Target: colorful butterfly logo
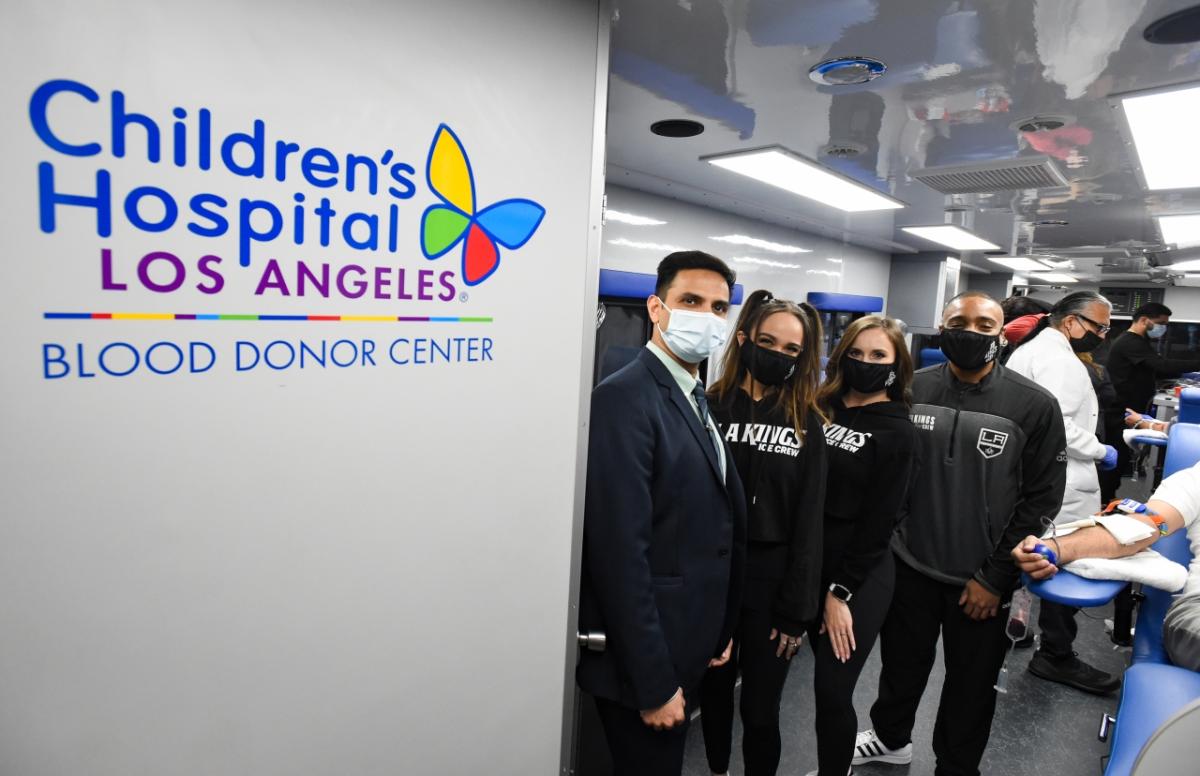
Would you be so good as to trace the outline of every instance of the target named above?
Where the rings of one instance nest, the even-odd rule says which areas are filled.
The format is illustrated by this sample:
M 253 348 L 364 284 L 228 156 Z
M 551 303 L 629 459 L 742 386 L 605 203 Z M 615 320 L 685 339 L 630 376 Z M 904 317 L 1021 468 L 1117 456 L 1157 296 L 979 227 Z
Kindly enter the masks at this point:
M 486 280 L 499 266 L 499 244 L 510 250 L 518 249 L 532 237 L 545 215 L 545 208 L 530 199 L 509 199 L 498 202 L 477 212 L 474 180 L 470 162 L 460 140 L 449 126 L 441 124 L 436 132 L 429 154 L 426 177 L 430 188 L 444 204 L 435 204 L 426 209 L 422 218 L 422 250 L 426 258 L 432 260 L 441 257 L 462 241 L 462 279 L 467 286 L 474 286 Z

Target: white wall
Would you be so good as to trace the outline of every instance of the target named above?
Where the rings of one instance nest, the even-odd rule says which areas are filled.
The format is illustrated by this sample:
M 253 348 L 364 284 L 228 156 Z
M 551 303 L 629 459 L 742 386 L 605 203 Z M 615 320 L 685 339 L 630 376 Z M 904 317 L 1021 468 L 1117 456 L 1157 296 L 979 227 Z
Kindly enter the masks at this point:
M 780 296 L 802 302 L 811 291 L 837 292 L 887 297 L 890 263 L 890 255 L 774 225 L 609 184 L 606 189 L 608 208 L 667 222 L 661 225 L 633 226 L 608 219 L 603 232 L 601 263 L 603 268 L 653 274 L 660 259 L 674 250 L 693 249 L 707 251 L 729 262 L 748 293 L 762 287 Z M 808 251 L 801 253 L 783 253 L 752 246 L 718 241 L 711 238 L 738 234 Z
M 592 360 L 607 63 L 607 18 L 596 2 L 540 0 L 405 2 L 25 2 L 5 2 L 0 32 L 0 221 L 6 255 L 0 276 L 0 774 L 11 776 L 495 774 L 559 773 L 563 710 L 574 662 L 570 589 L 582 484 L 576 489 Z M 441 202 L 426 177 L 431 142 L 443 121 L 456 131 L 469 154 L 477 211 L 506 198 L 528 198 L 545 206 L 545 219 L 521 249 L 502 248 L 498 271 L 478 286 L 465 282 L 461 244 L 434 261 L 422 256 L 422 213 Z M 189 198 L 200 193 L 273 203 L 290 217 L 297 193 L 312 207 L 328 195 L 341 220 L 354 211 L 398 220 L 397 245 L 358 250 L 336 226 L 328 246 L 321 246 L 314 220 L 302 246 L 289 229 L 255 245 L 249 266 L 239 266 L 237 235 L 204 236 L 184 228 Z M 306 182 L 294 153 L 285 176 L 238 176 L 216 157 L 207 171 L 198 166 L 200 108 L 210 109 L 214 142 L 263 120 L 272 159 L 279 141 L 412 165 L 410 196 Z M 293 278 L 300 262 L 381 267 L 387 285 L 367 295 L 255 292 L 269 258 Z M 238 341 L 262 347 L 273 341 L 374 343 L 374 359 L 346 366 L 236 369 Z M 170 136 L 175 108 L 186 110 L 191 131 L 186 161 L 148 159 L 145 129 L 132 127 L 127 154 L 116 156 L 108 135 L 115 89 Z M 212 368 L 156 374 L 142 366 L 123 378 L 97 369 L 98 351 L 116 341 L 144 353 L 157 342 L 211 347 Z M 99 235 L 95 209 L 62 204 L 52 231 L 39 226 L 39 169 L 51 164 L 58 191 L 95 194 L 99 169 L 112 173 L 112 236 Z M 84 82 L 99 94 L 95 102 L 65 92 L 50 103 L 49 122 L 63 142 L 101 144 L 96 155 L 72 156 L 39 139 L 30 120 L 31 95 L 54 78 Z M 121 202 L 141 186 L 155 186 L 183 202 L 181 221 L 158 233 L 135 228 Z M 188 283 L 168 291 L 140 287 L 134 265 L 144 254 L 168 251 L 189 267 Z M 415 338 L 474 340 L 450 361 L 415 364 Z M 195 261 L 217 255 L 226 285 L 216 294 L 196 289 Z M 340 320 L 188 320 L 173 314 L 343 316 Z M 454 293 L 419 299 L 420 271 L 448 272 Z M 44 345 L 60 345 L 71 374 L 44 375 Z M 118 288 L 104 289 L 100 257 L 111 249 Z M 116 313 L 118 318 L 46 319 L 49 312 Z M 110 350 L 117 372 L 133 361 L 128 349 Z M 152 272 L 162 286 L 170 263 L 159 257 Z M 387 351 L 400 337 L 408 339 L 396 364 Z M 163 345 L 158 367 L 170 366 L 172 350 Z M 270 231 L 263 210 L 253 228 Z M 165 216 L 151 201 L 145 218 Z

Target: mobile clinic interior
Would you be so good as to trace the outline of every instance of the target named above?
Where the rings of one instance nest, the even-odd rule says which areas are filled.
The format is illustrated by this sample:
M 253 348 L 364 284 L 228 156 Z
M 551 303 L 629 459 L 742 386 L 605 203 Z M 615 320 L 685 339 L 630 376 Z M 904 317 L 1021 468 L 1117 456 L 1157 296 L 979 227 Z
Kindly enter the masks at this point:
M 200 774 L 571 773 L 589 734 L 575 693 L 576 616 L 589 393 L 604 356 L 645 336 L 637 302 L 663 254 L 692 247 L 727 258 L 745 291 L 761 287 L 818 305 L 831 332 L 862 312 L 882 311 L 907 321 L 915 353 L 930 342 L 943 301 L 971 287 L 1002 297 L 1024 289 L 1052 300 L 1074 283 L 1170 304 L 1182 347 L 1194 347 L 1200 318 L 1200 281 L 1185 269 L 1196 257 L 1197 182 L 1149 183 L 1123 114 L 1123 96 L 1168 93 L 1200 83 L 1200 48 L 1193 39 L 1152 41 L 1146 25 L 1195 5 L 1181 0 L 643 0 L 551 0 L 103 2 L 0 1 L 0 199 L 6 260 L 0 263 L 0 767 L 3 776 Z M 735 172 L 750 152 L 776 154 L 768 164 L 825 169 L 824 200 Z M 1043 725 L 1084 766 L 1061 773 L 1093 773 L 1105 746 L 1087 738 L 1095 720 L 1063 714 Z M 1165 136 L 1177 172 L 1197 171 L 1194 113 Z M 1000 735 L 1014 749 L 1033 732 Z

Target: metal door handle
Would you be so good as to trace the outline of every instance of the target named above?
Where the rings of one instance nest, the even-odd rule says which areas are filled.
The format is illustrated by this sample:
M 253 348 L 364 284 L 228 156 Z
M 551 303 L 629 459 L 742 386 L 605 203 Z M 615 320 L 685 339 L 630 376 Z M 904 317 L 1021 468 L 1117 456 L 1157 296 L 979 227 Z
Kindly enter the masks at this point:
M 603 652 L 606 648 L 606 633 L 597 631 L 577 632 L 577 638 L 580 648 L 596 652 Z

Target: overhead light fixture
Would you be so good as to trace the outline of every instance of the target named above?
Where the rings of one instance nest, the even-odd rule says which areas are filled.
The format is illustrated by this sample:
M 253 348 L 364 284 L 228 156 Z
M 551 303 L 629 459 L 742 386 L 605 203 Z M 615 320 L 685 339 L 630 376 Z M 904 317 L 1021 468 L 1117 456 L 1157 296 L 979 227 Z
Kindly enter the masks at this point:
M 1050 268 L 1047 264 L 1027 257 L 988 257 L 988 261 L 995 263 L 1017 272 L 1041 272 Z
M 616 238 L 607 242 L 615 246 L 646 250 L 651 250 L 669 253 L 685 250 L 683 247 L 667 244 L 629 240 L 625 238 Z
M 1078 283 L 1077 279 L 1070 275 L 1059 273 L 1032 273 L 1027 276 L 1031 284 L 1057 284 Z
M 743 264 L 751 264 L 776 268 L 797 269 L 803 269 L 803 265 L 801 265 L 754 257 L 733 257 L 730 261 Z
M 839 264 L 843 263 L 843 260 L 838 258 L 827 258 L 826 261 Z
M 846 212 L 861 212 L 900 209 L 904 204 L 867 186 L 842 176 L 783 147 L 771 147 L 704 157 L 703 161 Z
M 1146 186 L 1151 190 L 1167 190 L 1200 187 L 1200 147 L 1191 138 L 1191 130 L 1200 125 L 1200 86 L 1193 86 L 1124 97 L 1121 101 L 1136 148 Z
M 1163 243 L 1174 244 L 1179 248 L 1194 247 L 1200 245 L 1200 214 L 1158 216 L 1157 218 Z
M 709 239 L 725 243 L 748 246 L 778 253 L 791 254 L 808 253 L 812 252 L 810 249 L 774 242 L 739 234 L 714 236 Z
M 1165 267 L 1169 271 L 1177 270 L 1180 271 L 1189 271 L 1200 270 L 1200 259 L 1190 260 L 1174 263 Z
M 987 241 L 960 227 L 951 225 L 903 227 L 903 231 L 921 238 L 955 250 L 1000 250 L 1000 246 Z
M 667 222 L 661 220 L 617 210 L 607 209 L 604 211 L 605 221 L 612 221 L 635 226 L 646 226 L 665 225 Z
M 815 275 L 819 275 L 831 277 L 840 277 L 841 273 L 836 271 L 826 270 L 808 269 L 805 274 Z

